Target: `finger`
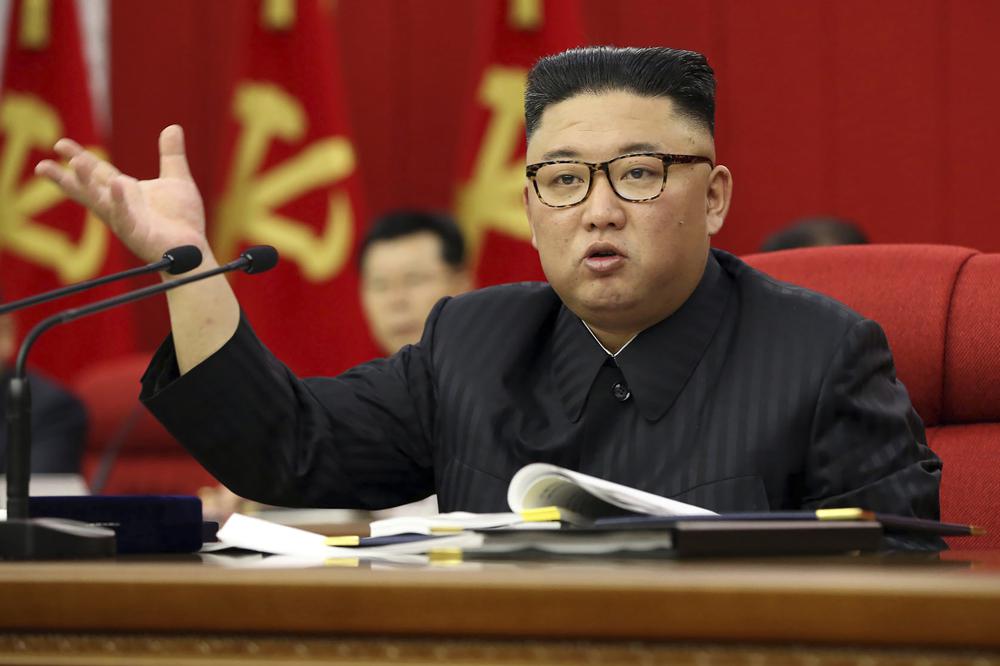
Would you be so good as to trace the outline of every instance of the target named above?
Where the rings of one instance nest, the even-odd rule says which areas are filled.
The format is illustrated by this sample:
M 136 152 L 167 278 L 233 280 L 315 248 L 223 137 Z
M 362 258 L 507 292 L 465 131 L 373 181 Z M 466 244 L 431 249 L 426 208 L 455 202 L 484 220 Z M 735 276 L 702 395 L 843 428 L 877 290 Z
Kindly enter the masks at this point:
M 57 185 L 69 196 L 75 200 L 86 205 L 88 199 L 88 195 L 84 187 L 78 180 L 74 171 L 52 160 L 42 160 L 35 166 L 35 173 L 40 176 L 48 178 Z
M 85 150 L 81 145 L 69 138 L 61 138 L 54 144 L 54 151 L 63 158 L 68 161 Z
M 119 173 L 111 164 L 101 159 L 71 139 L 61 138 L 54 146 L 55 152 L 66 160 L 70 168 L 66 171 L 55 172 L 55 166 L 63 168 L 52 160 L 43 160 L 35 172 L 49 177 L 77 201 L 89 206 L 89 201 L 97 201 L 107 194 L 103 190 L 110 179 Z
M 93 181 L 101 185 L 107 185 L 109 180 L 121 173 L 108 161 L 99 157 L 94 153 L 86 149 L 72 139 L 62 138 L 54 146 L 54 151 L 70 163 L 76 160 L 84 160 L 87 165 L 87 170 L 82 180 L 88 182 Z
M 65 167 L 49 159 L 44 159 L 37 163 L 34 170 L 36 175 L 48 178 L 58 184 L 62 177 Z
M 186 156 L 183 131 L 180 125 L 170 125 L 162 131 L 159 138 L 160 162 L 160 178 L 178 178 L 190 180 L 192 179 Z
M 91 186 L 107 187 L 111 179 L 121 174 L 109 161 L 100 158 L 90 151 L 85 151 L 73 159 L 85 158 L 89 168 L 89 172 L 86 180 Z
M 52 160 L 43 160 L 36 165 L 35 170 L 36 175 L 50 179 L 70 198 L 80 204 L 90 209 L 103 220 L 108 221 L 110 213 L 110 194 L 107 187 L 91 189 L 80 182 L 73 170 Z
M 71 159 L 68 164 L 68 170 L 73 174 L 81 192 L 81 203 L 90 206 L 106 197 L 107 191 L 107 184 L 98 177 L 98 166 L 101 160 L 88 151 L 84 150 Z
M 78 179 L 82 184 L 90 188 L 101 188 L 106 187 L 111 179 L 119 175 L 118 170 L 106 161 L 99 158 L 89 151 L 82 151 L 72 158 L 69 163 L 70 168 L 75 171 Z

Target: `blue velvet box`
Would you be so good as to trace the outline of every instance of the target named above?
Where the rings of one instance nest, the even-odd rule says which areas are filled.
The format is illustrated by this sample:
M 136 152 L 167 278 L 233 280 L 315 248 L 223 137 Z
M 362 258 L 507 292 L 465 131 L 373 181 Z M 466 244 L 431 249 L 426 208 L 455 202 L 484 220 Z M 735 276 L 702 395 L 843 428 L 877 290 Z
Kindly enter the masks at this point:
M 116 534 L 118 554 L 188 553 L 200 550 L 203 542 L 202 500 L 193 496 L 144 496 L 41 496 L 29 498 L 29 513 L 31 517 L 56 517 L 76 520 L 113 529 Z

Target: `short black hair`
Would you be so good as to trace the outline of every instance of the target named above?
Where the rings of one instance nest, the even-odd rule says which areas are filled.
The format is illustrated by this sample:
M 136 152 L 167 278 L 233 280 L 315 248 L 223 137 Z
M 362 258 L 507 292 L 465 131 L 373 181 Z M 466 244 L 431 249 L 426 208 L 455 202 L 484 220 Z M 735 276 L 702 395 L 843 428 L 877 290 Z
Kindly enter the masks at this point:
M 819 217 L 801 218 L 785 228 L 768 237 L 760 247 L 760 252 L 766 252 L 806 247 L 867 244 L 868 239 L 864 232 L 853 222 L 846 219 L 829 216 Z
M 614 91 L 623 91 L 646 97 L 667 97 L 673 102 L 676 112 L 700 124 L 714 135 L 715 96 L 716 84 L 714 72 L 703 55 L 697 52 L 663 47 L 623 48 L 608 46 L 591 46 L 572 49 L 540 59 L 529 72 L 525 96 L 525 128 L 528 139 L 538 127 L 545 108 L 581 93 L 597 94 Z
M 465 262 L 465 243 L 461 231 L 453 218 L 445 213 L 414 210 L 398 210 L 386 214 L 375 219 L 367 230 L 359 248 L 357 261 L 360 269 L 371 245 L 375 242 L 394 239 L 425 232 L 429 232 L 440 238 L 443 261 L 454 269 L 464 268 Z

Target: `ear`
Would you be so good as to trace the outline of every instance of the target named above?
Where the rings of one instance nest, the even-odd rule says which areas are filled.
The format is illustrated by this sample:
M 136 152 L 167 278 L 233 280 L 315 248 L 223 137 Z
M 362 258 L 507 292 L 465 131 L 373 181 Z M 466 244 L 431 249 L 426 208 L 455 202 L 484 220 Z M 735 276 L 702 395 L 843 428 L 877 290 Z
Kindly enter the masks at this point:
M 722 229 L 730 205 L 733 185 L 732 175 L 726 166 L 719 165 L 714 168 L 710 175 L 706 195 L 706 227 L 709 236 L 714 235 Z
M 533 221 L 529 201 L 529 185 L 526 183 L 522 191 L 522 199 L 531 234 L 531 246 L 537 251 L 538 248 L 535 231 L 535 225 Z

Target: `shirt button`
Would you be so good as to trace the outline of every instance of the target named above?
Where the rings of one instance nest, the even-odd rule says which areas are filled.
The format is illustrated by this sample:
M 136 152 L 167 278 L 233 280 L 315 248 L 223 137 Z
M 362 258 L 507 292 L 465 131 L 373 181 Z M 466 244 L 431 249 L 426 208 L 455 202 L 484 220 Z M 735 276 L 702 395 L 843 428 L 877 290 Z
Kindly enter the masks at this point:
M 625 402 L 630 396 L 630 392 L 626 384 L 622 382 L 613 384 L 612 391 L 613 396 L 620 402 Z

